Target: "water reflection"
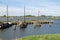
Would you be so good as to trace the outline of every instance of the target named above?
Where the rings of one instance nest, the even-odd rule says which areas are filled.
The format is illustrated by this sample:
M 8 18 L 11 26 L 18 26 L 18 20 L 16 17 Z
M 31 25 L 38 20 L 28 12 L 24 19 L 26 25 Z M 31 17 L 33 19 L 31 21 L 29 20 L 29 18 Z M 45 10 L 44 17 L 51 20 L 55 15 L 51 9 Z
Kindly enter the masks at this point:
M 53 23 L 49 23 L 48 25 L 50 26 L 48 27 L 52 27 Z
M 20 31 L 25 31 L 26 28 L 20 28 Z
M 4 30 L 0 29 L 0 33 L 1 32 Z
M 39 28 L 42 26 L 40 25 L 36 26 L 34 26 L 34 29 Z
M 13 29 L 16 30 L 16 25 L 15 26 L 14 24 Z

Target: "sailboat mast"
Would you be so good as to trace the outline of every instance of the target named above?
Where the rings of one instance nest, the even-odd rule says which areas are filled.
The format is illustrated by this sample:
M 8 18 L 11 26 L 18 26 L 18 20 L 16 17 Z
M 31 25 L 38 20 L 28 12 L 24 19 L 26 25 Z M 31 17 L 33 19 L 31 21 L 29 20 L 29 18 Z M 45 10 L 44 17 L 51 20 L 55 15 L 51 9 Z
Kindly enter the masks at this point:
M 38 22 L 39 20 L 39 9 L 38 11 Z
M 8 4 L 7 6 L 7 24 L 8 22 Z
M 25 5 L 24 7 L 24 23 L 25 21 Z

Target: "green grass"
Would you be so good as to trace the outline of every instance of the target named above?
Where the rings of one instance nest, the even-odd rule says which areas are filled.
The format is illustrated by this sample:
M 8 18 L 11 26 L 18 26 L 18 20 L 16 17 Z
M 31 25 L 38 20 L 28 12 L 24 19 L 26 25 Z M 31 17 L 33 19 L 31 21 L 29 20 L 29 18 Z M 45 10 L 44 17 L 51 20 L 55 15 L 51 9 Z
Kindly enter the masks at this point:
M 38 20 L 26 20 L 26 22 L 37 22 Z M 39 20 L 40 23 L 41 22 L 49 22 L 49 20 Z M 22 21 L 23 23 L 23 20 L 18 20 L 21 22 Z
M 47 34 L 45 35 L 41 35 L 29 36 L 21 38 L 16 39 L 19 40 L 60 40 L 60 34 Z
M 37 20 L 26 20 L 26 22 L 37 22 Z M 49 22 L 49 20 L 39 20 L 39 22 Z M 23 22 L 23 20 L 21 20 L 17 21 L 19 20 L 12 22 L 14 23 L 19 22 Z

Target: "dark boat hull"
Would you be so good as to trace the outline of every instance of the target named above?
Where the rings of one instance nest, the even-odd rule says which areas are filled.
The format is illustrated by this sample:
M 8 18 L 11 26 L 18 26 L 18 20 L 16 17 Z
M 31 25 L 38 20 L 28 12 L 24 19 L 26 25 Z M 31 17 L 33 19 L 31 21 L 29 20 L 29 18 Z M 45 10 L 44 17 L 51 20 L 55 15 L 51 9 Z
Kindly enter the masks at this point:
M 0 25 L 0 29 L 5 29 L 10 27 L 14 24 L 9 24 L 8 23 Z
M 20 28 L 26 28 L 28 24 L 29 23 L 21 23 L 20 26 Z

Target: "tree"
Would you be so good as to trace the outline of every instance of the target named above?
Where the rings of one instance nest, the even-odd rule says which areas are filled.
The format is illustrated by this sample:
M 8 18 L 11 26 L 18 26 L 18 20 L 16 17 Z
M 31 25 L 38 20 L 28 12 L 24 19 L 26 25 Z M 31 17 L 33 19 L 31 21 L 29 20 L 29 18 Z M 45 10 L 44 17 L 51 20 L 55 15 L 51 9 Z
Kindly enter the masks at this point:
M 45 15 L 41 15 L 41 17 L 47 17 Z
M 3 17 L 6 17 L 6 15 L 3 15 Z

